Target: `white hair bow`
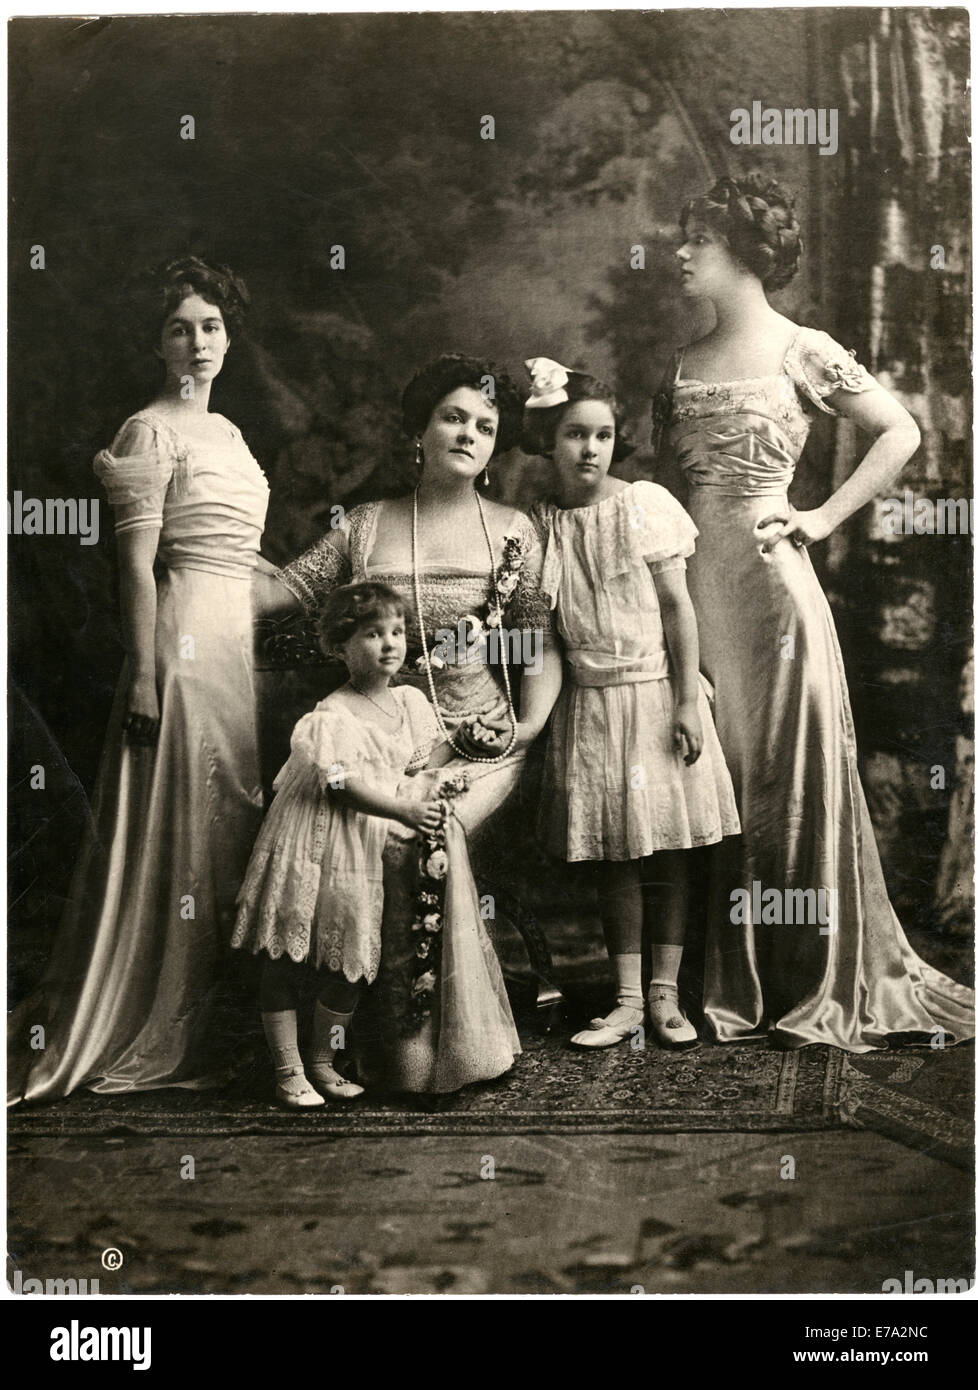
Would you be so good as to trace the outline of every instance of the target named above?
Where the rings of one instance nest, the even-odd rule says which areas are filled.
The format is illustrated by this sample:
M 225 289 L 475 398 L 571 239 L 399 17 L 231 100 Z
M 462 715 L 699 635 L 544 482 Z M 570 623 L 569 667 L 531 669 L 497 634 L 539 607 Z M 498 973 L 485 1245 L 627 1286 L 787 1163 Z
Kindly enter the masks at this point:
M 564 388 L 569 378 L 568 370 L 558 363 L 542 356 L 526 360 L 525 364 L 531 376 L 530 396 L 526 403 L 526 409 L 545 408 L 566 402 L 570 399 Z

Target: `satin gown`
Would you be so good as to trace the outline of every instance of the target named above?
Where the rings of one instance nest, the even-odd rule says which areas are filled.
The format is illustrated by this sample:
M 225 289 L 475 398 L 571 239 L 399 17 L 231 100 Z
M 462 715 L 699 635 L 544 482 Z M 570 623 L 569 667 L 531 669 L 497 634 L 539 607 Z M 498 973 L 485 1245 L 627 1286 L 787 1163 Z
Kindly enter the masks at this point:
M 182 436 L 163 418 L 147 410 L 127 421 L 112 447 L 97 456 L 94 469 L 106 488 L 119 532 L 160 525 L 155 643 L 161 719 L 156 748 L 130 745 L 123 734 L 129 671 L 124 667 L 111 713 L 93 801 L 94 832 L 84 843 L 44 981 L 38 992 L 16 1009 L 11 1022 L 8 1101 L 51 1099 L 83 1085 L 105 1094 L 212 1082 L 207 1033 L 219 963 L 231 937 L 236 896 L 261 819 L 252 646 L 251 582 L 268 502 L 268 483 L 235 426 L 214 415 L 227 432 L 223 444 L 203 446 Z M 154 431 L 154 452 L 126 456 L 126 437 L 135 421 Z M 31 1044 L 38 1023 L 44 1028 L 44 1046 L 36 1051 Z
M 889 900 L 861 782 L 847 685 L 832 615 L 806 550 L 784 540 L 764 557 L 752 529 L 762 518 L 787 505 L 787 492 L 810 427 L 812 407 L 834 414 L 823 398 L 836 390 L 862 392 L 877 383 L 828 335 L 804 327 L 797 332 L 779 374 L 765 378 L 709 384 L 684 378 L 679 357 L 670 390 L 657 403 L 659 426 L 666 429 L 689 486 L 689 511 L 700 533 L 687 577 L 699 624 L 702 666 L 716 688 L 716 726 L 736 790 L 744 836 L 716 850 L 718 874 L 707 942 L 704 1011 L 720 1042 L 766 1032 L 781 1047 L 825 1042 L 857 1053 L 885 1046 L 895 1037 L 952 1042 L 974 1037 L 974 993 L 933 969 L 912 951 Z
M 423 772 L 403 785 L 403 795 L 422 796 L 426 785 L 465 772 L 470 789 L 455 801 L 448 825 L 449 874 L 447 879 L 440 998 L 429 1021 L 416 1030 L 405 1026 L 412 977 L 414 897 L 417 874 L 417 846 L 396 829 L 388 835 L 384 853 L 384 896 L 381 964 L 375 983 L 358 1010 L 356 1028 L 362 1081 L 408 1092 L 449 1092 L 471 1082 L 493 1078 L 508 1070 L 521 1050 L 497 957 L 482 922 L 480 901 L 471 869 L 487 863 L 498 874 L 502 852 L 512 850 L 505 822 L 526 760 L 523 750 L 489 765 L 456 758 L 440 769 Z M 392 570 L 369 564 L 385 504 L 376 501 L 351 510 L 343 529 L 333 532 L 282 571 L 282 580 L 312 614 L 336 585 L 372 578 L 400 592 L 410 607 L 407 662 L 394 683 L 411 683 L 427 694 L 426 676 L 415 668 L 421 645 L 414 615 L 414 583 L 410 568 Z M 437 630 L 456 632 L 459 620 L 481 608 L 491 596 L 488 554 L 484 571 L 443 566 L 422 569 L 420 584 L 429 651 Z M 500 672 L 482 660 L 447 663 L 433 674 L 446 727 L 455 728 L 466 714 L 506 714 Z M 518 513 L 513 530 L 523 545 L 524 561 L 519 583 L 505 610 L 507 626 L 549 633 L 549 611 L 538 585 L 543 554 L 529 518 Z

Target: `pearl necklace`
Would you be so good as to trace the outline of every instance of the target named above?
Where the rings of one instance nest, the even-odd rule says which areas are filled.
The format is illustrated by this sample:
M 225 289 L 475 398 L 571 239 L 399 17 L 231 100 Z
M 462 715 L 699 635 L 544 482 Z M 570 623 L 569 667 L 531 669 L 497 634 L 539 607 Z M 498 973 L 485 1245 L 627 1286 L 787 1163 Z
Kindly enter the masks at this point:
M 517 723 L 507 663 L 505 642 L 500 642 L 500 652 L 508 712 L 511 724 L 511 736 L 506 748 L 496 755 L 489 757 L 471 754 L 459 746 L 445 724 L 438 700 L 428 649 L 422 608 L 418 562 L 418 493 L 416 488 L 413 497 L 412 544 L 412 563 L 416 612 L 431 703 L 439 729 L 443 737 L 458 754 L 470 761 L 484 763 L 498 763 L 508 756 L 517 742 Z M 490 556 L 493 592 L 496 610 L 501 614 L 502 608 L 498 590 L 494 552 L 481 496 L 475 493 L 482 525 Z

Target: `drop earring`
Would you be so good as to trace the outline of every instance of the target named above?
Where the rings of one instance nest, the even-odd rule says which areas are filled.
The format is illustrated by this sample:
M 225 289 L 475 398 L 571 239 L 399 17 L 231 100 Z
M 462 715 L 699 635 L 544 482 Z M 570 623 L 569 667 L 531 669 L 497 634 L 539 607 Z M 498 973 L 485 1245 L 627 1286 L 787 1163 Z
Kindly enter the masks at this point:
M 416 441 L 415 458 L 416 467 L 420 470 L 423 468 L 424 462 L 424 457 L 423 448 L 420 439 Z
M 488 487 L 490 479 L 488 469 L 487 465 L 484 471 L 483 482 L 483 486 Z

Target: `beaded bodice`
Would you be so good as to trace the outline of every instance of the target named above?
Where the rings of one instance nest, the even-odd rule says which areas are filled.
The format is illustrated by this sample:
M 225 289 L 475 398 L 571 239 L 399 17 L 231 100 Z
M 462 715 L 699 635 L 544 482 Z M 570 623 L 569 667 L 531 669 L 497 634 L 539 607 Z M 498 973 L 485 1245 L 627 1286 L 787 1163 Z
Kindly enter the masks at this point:
M 484 712 L 496 706 L 501 698 L 502 678 L 499 663 L 492 660 L 492 649 L 467 647 L 459 638 L 459 623 L 468 616 L 482 613 L 494 594 L 487 558 L 485 572 L 447 566 L 422 568 L 419 574 L 419 587 L 429 651 L 439 651 L 447 658 L 444 665 L 433 668 L 438 700 L 446 715 Z M 415 666 L 422 650 L 415 612 L 414 575 L 408 570 L 373 567 L 368 562 L 383 502 L 371 502 L 350 510 L 342 527 L 330 533 L 281 571 L 283 581 L 311 613 L 316 611 L 330 591 L 339 585 L 369 579 L 385 583 L 402 595 L 408 605 L 407 658 L 394 683 L 411 684 L 427 693 L 426 675 Z M 539 586 L 543 552 L 531 520 L 521 513 L 514 532 L 522 542 L 524 562 L 519 581 L 503 612 L 506 629 L 545 633 L 550 631 L 549 606 Z M 465 661 L 456 659 L 464 651 Z
M 655 421 L 658 438 L 666 433 L 690 485 L 724 495 L 757 496 L 785 494 L 812 424 L 812 407 L 829 414 L 837 414 L 823 399 L 837 391 L 863 392 L 878 385 L 867 371 L 826 334 L 807 328 L 797 329 L 779 372 L 771 376 L 712 383 L 682 377 L 682 352 L 674 360 L 669 387 L 656 397 Z

